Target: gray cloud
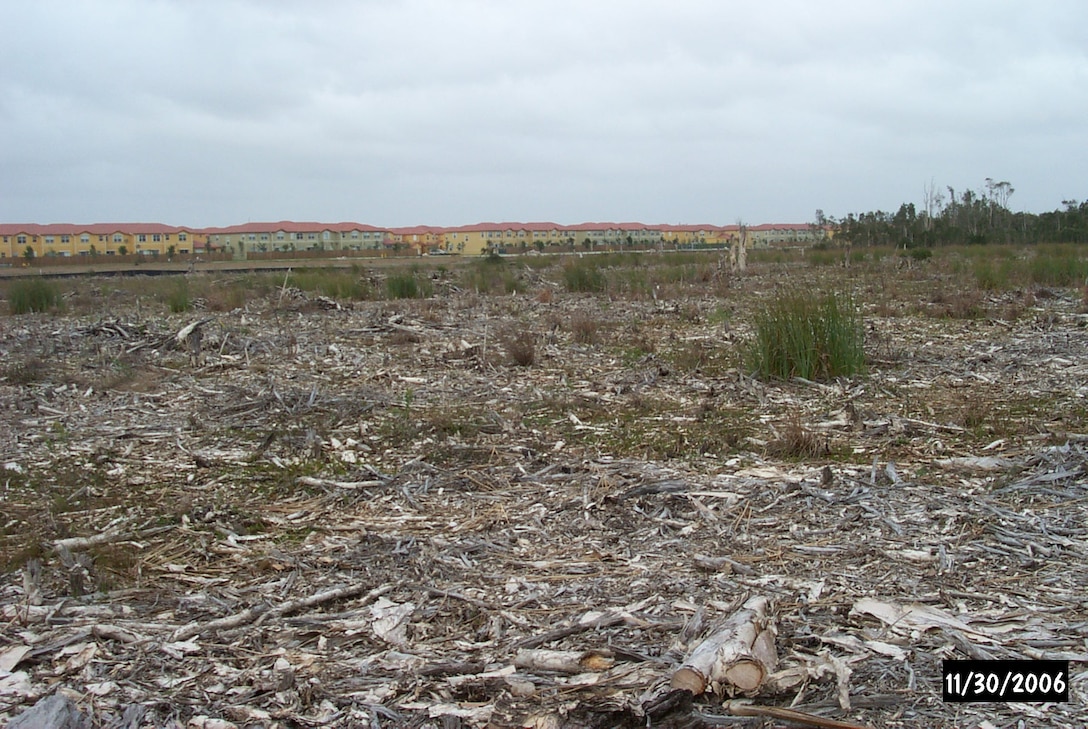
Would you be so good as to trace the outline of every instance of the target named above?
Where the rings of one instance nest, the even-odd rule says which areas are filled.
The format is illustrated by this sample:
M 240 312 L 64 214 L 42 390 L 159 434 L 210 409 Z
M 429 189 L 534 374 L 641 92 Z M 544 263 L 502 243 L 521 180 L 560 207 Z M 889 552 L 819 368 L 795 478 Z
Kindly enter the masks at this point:
M 1052 210 L 1065 197 L 1084 198 L 1087 57 L 1082 36 L 1088 10 L 1082 3 L 795 2 L 494 0 L 314 0 L 158 0 L 48 1 L 0 5 L 0 23 L 13 31 L 0 75 L 0 219 L 15 221 L 155 220 L 196 225 L 230 224 L 248 219 L 352 219 L 379 224 L 459 224 L 485 219 L 611 220 L 748 222 L 809 220 L 817 206 L 835 215 L 918 200 L 926 182 L 978 188 L 986 176 L 1014 182 L 1014 208 Z

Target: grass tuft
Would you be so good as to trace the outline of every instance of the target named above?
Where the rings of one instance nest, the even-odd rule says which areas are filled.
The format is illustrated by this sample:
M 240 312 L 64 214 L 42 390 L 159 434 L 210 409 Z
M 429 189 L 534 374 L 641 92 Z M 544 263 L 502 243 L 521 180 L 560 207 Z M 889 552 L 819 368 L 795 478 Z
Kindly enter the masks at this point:
M 748 348 L 747 359 L 750 367 L 761 376 L 787 379 L 797 377 L 814 380 L 824 380 L 840 376 L 848 376 L 865 372 L 864 332 L 861 320 L 850 297 L 831 292 L 822 294 L 798 291 L 792 291 L 777 295 L 755 319 L 755 338 Z
M 429 280 L 421 280 L 412 272 L 392 273 L 386 280 L 386 291 L 389 298 L 396 299 L 426 298 L 431 295 L 433 288 Z
M 187 311 L 191 308 L 191 302 L 188 281 L 184 279 L 179 279 L 175 284 L 166 294 L 166 302 L 171 313 L 179 313 Z
M 594 262 L 580 260 L 575 262 L 568 263 L 563 269 L 564 281 L 569 292 L 597 293 L 605 290 L 606 280 L 604 275 Z
M 36 278 L 16 281 L 11 284 L 8 293 L 9 306 L 12 314 L 22 314 L 34 312 L 44 312 L 57 307 L 60 300 L 59 290 L 56 285 L 44 279 Z

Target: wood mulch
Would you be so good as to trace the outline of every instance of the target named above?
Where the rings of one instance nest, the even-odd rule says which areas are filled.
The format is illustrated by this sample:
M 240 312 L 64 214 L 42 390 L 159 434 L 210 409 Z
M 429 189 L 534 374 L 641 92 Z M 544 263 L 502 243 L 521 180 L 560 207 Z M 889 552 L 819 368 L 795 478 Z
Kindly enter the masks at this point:
M 484 296 L 440 287 L 434 300 L 341 304 L 295 292 L 232 312 L 0 318 L 4 379 L 0 383 L 0 722 L 9 721 L 47 696 L 65 696 L 88 727 L 610 726 L 786 726 L 784 720 L 730 713 L 735 698 L 709 693 L 682 701 L 669 693 L 669 681 L 692 647 L 754 595 L 770 599 L 779 665 L 752 703 L 866 727 L 1083 727 L 1088 687 L 1088 328 L 1073 296 L 1038 296 L 1019 318 L 955 319 L 865 311 L 870 374 L 829 383 L 757 381 L 733 357 L 747 335 L 743 304 L 708 295 L 669 300 L 610 300 L 586 295 Z M 1072 662 L 1069 703 L 943 703 L 941 661 L 950 658 L 1066 659 Z M 776 274 L 758 272 L 737 288 L 738 302 L 755 300 Z

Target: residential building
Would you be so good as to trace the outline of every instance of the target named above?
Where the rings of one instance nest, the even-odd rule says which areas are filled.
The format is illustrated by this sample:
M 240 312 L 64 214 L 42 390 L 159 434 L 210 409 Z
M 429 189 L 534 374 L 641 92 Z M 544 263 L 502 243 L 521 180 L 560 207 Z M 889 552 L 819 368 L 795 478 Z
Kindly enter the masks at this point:
M 350 222 L 330 224 L 315 222 L 280 221 L 271 223 L 257 222 L 204 230 L 210 251 L 230 251 L 241 258 L 248 253 L 343 250 L 366 250 L 381 249 L 388 243 L 389 231 L 374 226 Z
M 82 257 L 102 255 L 109 256 L 136 254 L 150 255 L 189 254 L 202 247 L 204 238 L 200 231 L 194 228 L 170 226 L 156 223 L 88 224 L 0 224 L 0 258 L 27 258 L 29 249 L 31 257 Z

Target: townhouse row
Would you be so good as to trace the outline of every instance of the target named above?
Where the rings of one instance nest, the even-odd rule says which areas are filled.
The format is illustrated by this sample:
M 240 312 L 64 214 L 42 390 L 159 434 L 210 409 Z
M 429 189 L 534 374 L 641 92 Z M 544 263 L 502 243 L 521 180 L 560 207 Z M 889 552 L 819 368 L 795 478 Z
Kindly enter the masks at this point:
M 421 255 L 431 253 L 475 255 L 492 251 L 515 253 L 535 250 L 663 245 L 669 247 L 730 245 L 741 237 L 741 226 L 687 225 L 647 225 L 640 223 L 585 223 L 571 226 L 552 223 L 484 223 L 455 227 L 424 226 L 384 228 L 352 222 L 334 223 L 280 221 L 273 223 L 250 223 L 218 228 L 191 228 L 156 224 L 0 224 L 0 260 L 41 257 L 79 257 L 140 255 L 153 256 L 184 256 L 227 252 L 241 259 L 252 253 L 288 253 L 302 251 L 380 251 Z M 811 243 L 829 235 L 829 231 L 804 224 L 768 224 L 746 227 L 749 245 L 756 247 Z

